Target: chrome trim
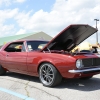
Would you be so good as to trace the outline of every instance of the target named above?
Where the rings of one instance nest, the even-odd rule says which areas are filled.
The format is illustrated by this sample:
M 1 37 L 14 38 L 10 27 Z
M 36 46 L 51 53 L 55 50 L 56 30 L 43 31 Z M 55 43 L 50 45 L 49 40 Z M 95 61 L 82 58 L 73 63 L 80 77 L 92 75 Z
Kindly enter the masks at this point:
M 87 69 L 75 70 L 70 70 L 67 72 L 74 73 L 79 73 L 86 72 L 91 71 L 89 72 L 94 71 L 99 71 L 100 70 L 100 66 L 99 68 L 95 68 Z

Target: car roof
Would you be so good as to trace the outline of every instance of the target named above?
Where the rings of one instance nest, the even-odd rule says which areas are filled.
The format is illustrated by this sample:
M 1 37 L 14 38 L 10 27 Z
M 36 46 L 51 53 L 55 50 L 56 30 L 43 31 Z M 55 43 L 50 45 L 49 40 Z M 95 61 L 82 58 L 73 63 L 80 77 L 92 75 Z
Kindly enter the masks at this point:
M 20 42 L 31 41 L 43 41 L 50 42 L 46 40 L 36 40 L 28 39 L 22 40 L 24 39 L 20 40 L 17 40 L 9 42 L 10 43 L 16 42 Z

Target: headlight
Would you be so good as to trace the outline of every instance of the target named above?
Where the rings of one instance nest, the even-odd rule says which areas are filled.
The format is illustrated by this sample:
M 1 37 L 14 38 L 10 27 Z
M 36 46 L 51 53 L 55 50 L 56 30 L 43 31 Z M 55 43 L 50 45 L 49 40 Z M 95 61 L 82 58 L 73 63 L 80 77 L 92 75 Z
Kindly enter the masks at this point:
M 77 69 L 82 68 L 82 60 L 78 59 L 76 62 L 76 67 L 79 68 Z

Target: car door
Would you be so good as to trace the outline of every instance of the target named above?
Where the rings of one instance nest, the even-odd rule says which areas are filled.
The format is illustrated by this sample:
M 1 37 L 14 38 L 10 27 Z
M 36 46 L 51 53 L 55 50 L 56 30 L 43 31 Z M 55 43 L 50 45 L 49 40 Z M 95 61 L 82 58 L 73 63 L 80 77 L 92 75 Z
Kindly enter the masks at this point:
M 35 41 L 27 41 L 27 47 L 28 51 L 27 60 L 27 66 L 28 74 L 33 75 L 33 74 L 37 76 L 37 70 L 38 62 L 41 58 L 41 52 L 39 52 L 40 48 L 40 47 L 43 48 L 40 46 L 44 46 L 49 42 L 47 41 L 37 41 L 33 40 Z
M 8 47 L 6 47 L 4 51 L 5 53 L 5 59 L 4 57 L 5 62 L 4 67 L 12 71 L 16 71 L 20 73 L 21 72 L 27 72 L 27 67 L 26 63 L 27 53 L 25 50 L 21 50 L 23 49 L 18 47 L 24 47 L 25 49 L 24 44 L 23 42 L 13 42 L 15 43 L 11 43 Z

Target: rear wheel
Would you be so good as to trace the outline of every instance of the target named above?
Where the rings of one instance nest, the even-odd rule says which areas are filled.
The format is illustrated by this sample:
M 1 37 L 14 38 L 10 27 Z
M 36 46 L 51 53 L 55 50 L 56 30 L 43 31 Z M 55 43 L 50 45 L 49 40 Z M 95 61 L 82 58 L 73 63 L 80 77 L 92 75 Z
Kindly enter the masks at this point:
M 0 75 L 2 75 L 6 74 L 6 70 L 0 65 Z
M 39 72 L 39 76 L 40 80 L 44 86 L 51 87 L 55 86 L 61 83 L 62 79 L 62 77 L 55 67 L 53 65 L 49 63 L 43 63 L 40 67 Z

